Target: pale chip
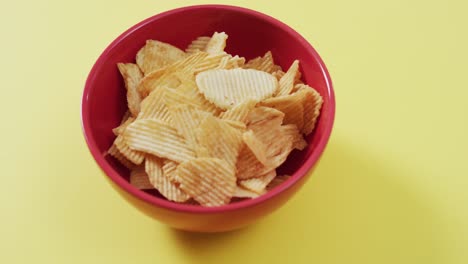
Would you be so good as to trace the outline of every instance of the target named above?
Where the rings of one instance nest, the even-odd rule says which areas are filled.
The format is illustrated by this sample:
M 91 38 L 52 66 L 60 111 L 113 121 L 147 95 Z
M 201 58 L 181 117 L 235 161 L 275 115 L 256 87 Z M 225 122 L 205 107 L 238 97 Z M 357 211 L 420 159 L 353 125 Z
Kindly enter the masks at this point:
M 306 135 L 310 134 L 314 130 L 323 102 L 321 95 L 314 89 L 310 86 L 301 84 L 296 85 L 298 92 L 304 93 L 304 98 L 303 102 L 304 114 L 303 118 L 304 120 L 304 125 L 301 131 Z
M 129 181 L 131 185 L 139 189 L 154 189 L 153 185 L 151 183 L 143 165 L 142 165 L 132 169 L 130 172 L 130 176 Z
M 248 115 L 252 110 L 255 106 L 257 102 L 252 99 L 248 99 L 243 102 L 228 110 L 220 115 L 221 118 L 225 120 L 240 121 L 238 122 L 246 123 Z
M 258 177 L 253 178 L 239 181 L 239 185 L 244 188 L 250 190 L 259 194 L 262 194 L 266 192 L 266 187 L 276 176 L 276 172 L 273 168 L 273 170 L 265 174 Z
M 256 198 L 260 196 L 260 194 L 244 188 L 239 186 L 236 186 L 235 193 L 234 191 L 233 197 L 242 198 Z
M 295 80 L 300 73 L 299 72 L 299 61 L 295 60 L 290 67 L 287 72 L 283 75 L 279 81 L 279 87 L 276 96 L 281 96 L 290 94 L 293 89 Z
M 243 133 L 243 141 L 250 149 L 255 156 L 263 165 L 268 166 L 269 166 L 268 156 L 266 147 L 268 147 L 261 140 L 256 137 L 254 132 L 251 130 L 249 130 Z
M 210 54 L 216 54 L 224 52 L 224 48 L 226 47 L 226 41 L 228 37 L 228 35 L 224 32 L 220 32 L 222 33 L 215 32 L 210 39 L 205 48 L 205 51 Z
M 195 53 L 199 51 L 206 51 L 206 47 L 209 42 L 211 38 L 212 37 L 205 36 L 202 36 L 198 37 L 189 44 L 185 51 L 187 54 L 191 54 Z
M 112 130 L 114 134 L 114 135 L 118 136 L 119 134 L 123 133 L 124 129 L 131 123 L 136 119 L 132 117 L 124 115 L 123 120 L 122 118 L 121 124 L 117 127 L 116 127 Z
M 180 188 L 202 205 L 210 207 L 228 204 L 236 189 L 236 179 L 234 171 L 234 168 L 224 161 L 216 158 L 197 158 L 180 164 L 177 169 L 178 178 L 180 181 Z
M 124 80 L 125 85 L 127 92 L 127 98 L 128 108 L 131 113 L 135 118 L 137 116 L 140 110 L 141 97 L 139 92 L 137 88 L 140 82 L 143 77 L 142 73 L 137 65 L 132 63 L 118 63 L 117 65 L 120 72 Z
M 167 199 L 171 201 L 179 202 L 183 202 L 187 201 L 190 197 L 177 186 L 173 183 L 170 180 L 163 172 L 163 160 L 157 157 L 150 155 L 147 156 L 145 163 L 145 170 L 149 177 L 151 183 L 159 192 L 163 196 Z
M 159 157 L 173 160 L 179 162 L 183 162 L 195 158 L 195 154 L 194 150 L 190 148 L 185 139 L 179 134 L 175 128 L 166 123 L 156 119 L 138 119 L 127 127 L 124 132 L 123 135 L 126 142 L 131 149 L 155 155 Z
M 201 93 L 203 93 L 206 99 L 222 109 L 229 109 L 234 107 L 248 99 L 260 101 L 271 96 L 277 90 L 278 82 L 272 75 L 258 70 L 237 68 L 228 70 L 223 69 L 215 70 L 211 70 L 200 73 L 196 76 L 196 83 Z
M 142 72 L 146 75 L 155 70 L 160 69 L 172 64 L 177 61 L 184 59 L 187 55 L 183 51 L 174 46 L 160 41 L 152 40 L 147 40 L 145 46 L 139 50 L 136 56 L 136 61 Z
M 124 138 L 123 134 L 121 134 L 116 137 L 114 144 L 121 154 L 128 159 L 128 160 L 137 165 L 141 164 L 144 160 L 145 156 L 144 153 L 130 148 Z M 125 129 L 123 133 L 125 133 Z
M 254 108 L 247 116 L 247 124 L 251 129 L 255 131 L 257 127 L 261 128 L 262 126 L 267 125 L 271 127 L 276 127 L 282 125 L 285 114 L 279 110 L 269 107 L 260 106 Z

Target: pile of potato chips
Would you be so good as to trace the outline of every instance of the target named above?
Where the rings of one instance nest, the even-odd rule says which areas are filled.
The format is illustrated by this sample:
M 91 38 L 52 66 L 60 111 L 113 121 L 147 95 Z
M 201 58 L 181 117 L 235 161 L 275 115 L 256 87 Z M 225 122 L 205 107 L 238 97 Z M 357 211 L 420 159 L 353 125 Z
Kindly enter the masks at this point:
M 170 201 L 208 206 L 217 206 L 228 204 L 233 197 L 248 198 L 258 197 L 287 179 L 287 175 L 276 175 L 276 168 L 282 164 L 294 149 L 302 150 L 308 145 L 302 137 L 313 131 L 323 101 L 319 93 L 300 81 L 299 61 L 295 60 L 286 72 L 274 62 L 271 52 L 246 62 L 245 58 L 224 53 L 228 34 L 215 32 L 211 37 L 206 36 L 198 37 L 183 51 L 169 44 L 149 39 L 136 55 L 136 63 L 119 63 L 118 68 L 124 80 L 127 93 L 128 110 L 119 126 L 113 130 L 116 138 L 108 153 L 130 169 L 130 183 L 140 189 L 157 189 L 159 193 Z

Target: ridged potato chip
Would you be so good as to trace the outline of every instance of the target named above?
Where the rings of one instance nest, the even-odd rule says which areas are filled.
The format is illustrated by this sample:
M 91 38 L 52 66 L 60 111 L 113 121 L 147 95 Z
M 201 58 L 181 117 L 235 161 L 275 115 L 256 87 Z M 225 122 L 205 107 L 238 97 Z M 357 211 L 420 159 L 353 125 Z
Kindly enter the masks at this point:
M 114 141 L 114 144 L 121 154 L 126 158 L 133 163 L 137 165 L 141 164 L 144 160 L 145 156 L 144 153 L 130 148 L 127 143 L 124 139 L 123 134 L 119 134 Z M 126 128 L 124 131 L 125 132 Z
M 204 58 L 208 56 L 208 54 L 204 52 L 199 52 L 192 54 L 184 59 L 176 62 L 163 68 L 153 71 L 145 76 L 141 81 L 137 88 L 142 97 L 146 97 L 150 92 L 159 87 L 164 86 L 172 88 L 177 88 L 182 82 L 179 76 L 183 75 L 190 76 L 194 74 L 194 70 L 200 62 L 204 60 Z
M 226 47 L 226 41 L 228 37 L 228 35 L 224 32 L 215 32 L 210 39 L 205 48 L 205 51 L 209 54 L 216 54 L 224 52 L 224 48 Z
M 277 90 L 278 82 L 272 75 L 258 70 L 237 68 L 228 70 L 223 69 L 217 70 L 211 70 L 200 73 L 196 76 L 196 82 L 200 91 L 203 93 L 206 99 L 222 109 L 229 109 L 234 107 L 248 99 L 259 101 L 269 97 Z
M 260 194 L 252 191 L 239 186 L 236 186 L 235 193 L 234 191 L 233 197 L 242 198 L 256 198 L 260 196 Z
M 165 94 L 167 89 L 165 87 L 161 87 L 151 92 L 143 101 L 142 100 L 140 113 L 136 119 L 158 119 L 166 123 L 171 124 L 172 122 L 172 118 L 166 105 L 164 99 Z
M 186 139 L 187 143 L 195 150 L 198 145 L 195 132 L 202 122 L 209 114 L 209 113 L 200 110 L 188 104 L 180 104 L 169 108 L 172 116 L 174 126 L 182 136 Z
M 242 135 L 240 131 L 234 128 L 221 119 L 211 116 L 206 116 L 200 124 L 196 131 L 196 138 L 199 148 L 197 151 L 199 157 L 208 155 L 208 157 L 218 158 L 227 162 L 230 166 L 234 167 L 239 153 L 242 142 Z
M 264 166 L 257 158 L 246 144 L 242 144 L 238 159 L 236 165 L 236 178 L 241 180 L 256 177 L 262 175 L 271 171 L 271 168 Z
M 155 155 L 159 157 L 173 160 L 179 162 L 179 163 L 193 159 L 196 156 L 194 150 L 187 144 L 185 139 L 179 134 L 175 128 L 168 124 L 156 119 L 141 119 L 135 121 L 126 128 L 123 134 L 125 141 L 131 149 Z
M 271 51 L 267 51 L 263 57 L 257 57 L 248 61 L 245 65 L 244 68 L 249 69 L 254 69 L 270 73 L 273 73 L 273 70 L 276 69 L 275 65 Z
M 269 107 L 274 108 L 284 113 L 285 115 L 283 122 L 285 124 L 295 124 L 301 131 L 304 125 L 304 106 L 305 92 L 297 92 L 292 94 L 288 95 L 270 98 L 266 99 L 260 103 L 260 105 Z
M 210 207 L 228 204 L 236 189 L 236 180 L 234 168 L 224 161 L 216 158 L 197 158 L 180 164 L 177 168 L 178 179 L 180 180 L 180 188 L 202 205 Z
M 127 168 L 130 169 L 134 168 L 135 166 L 135 164 L 130 161 L 123 155 L 120 152 L 115 145 L 114 143 L 109 149 L 107 152 L 110 155 L 116 159 L 123 165 Z
M 299 61 L 295 60 L 290 67 L 287 72 L 283 75 L 279 81 L 279 87 L 276 96 L 281 96 L 290 94 L 293 89 L 295 80 L 300 73 L 299 70 Z
M 280 175 L 278 176 L 277 176 L 268 184 L 266 188 L 267 190 L 268 191 L 272 189 L 281 184 L 290 178 L 290 176 L 288 175 Z
M 151 183 L 159 192 L 163 196 L 167 199 L 171 201 L 179 202 L 183 202 L 187 201 L 190 197 L 177 186 L 173 183 L 170 180 L 163 172 L 163 160 L 157 157 L 150 155 L 149 154 L 145 161 L 145 170 L 149 177 Z
M 238 122 L 246 123 L 248 114 L 253 110 L 256 104 L 256 100 L 250 99 L 248 99 L 243 102 L 232 108 L 222 113 L 221 113 L 220 117 L 225 120 L 240 121 Z
M 127 117 L 126 114 L 125 114 L 120 125 L 112 130 L 114 134 L 114 135 L 118 136 L 119 134 L 123 133 L 124 129 L 131 123 L 136 119 L 130 116 L 132 115 L 130 113 Z
M 323 100 L 320 94 L 316 90 L 309 86 L 301 84 L 296 85 L 298 92 L 304 93 L 304 98 L 303 102 L 304 114 L 303 118 L 304 120 L 304 125 L 302 131 L 305 135 L 309 134 L 314 130 L 318 116 L 320 115 L 320 111 L 323 103 Z
M 151 72 L 165 67 L 172 64 L 177 61 L 184 59 L 186 56 L 185 52 L 172 45 L 160 41 L 152 40 L 147 40 L 145 46 L 139 50 L 136 56 L 136 61 L 142 72 L 146 75 Z
M 266 192 L 266 187 L 276 176 L 276 172 L 273 168 L 273 170 L 265 174 L 258 177 L 253 178 L 239 181 L 239 185 L 244 188 L 257 193 L 262 194 Z
M 285 114 L 279 110 L 268 107 L 260 106 L 254 108 L 247 116 L 247 124 L 249 127 L 249 129 L 256 131 L 258 126 L 259 129 L 268 130 L 261 126 L 267 126 L 272 129 L 281 125 L 283 121 Z
M 176 162 L 171 160 L 165 159 L 164 158 L 162 168 L 164 176 L 168 178 L 171 182 L 175 183 L 179 183 L 179 181 L 177 177 L 177 166 L 180 165 Z
M 131 185 L 139 189 L 154 189 L 153 185 L 152 185 L 146 172 L 145 173 L 145 168 L 143 165 L 141 166 L 136 167 L 130 171 L 130 176 L 129 181 Z
M 250 149 L 257 159 L 259 161 L 265 166 L 269 166 L 268 156 L 267 145 L 262 142 L 261 140 L 256 137 L 254 132 L 251 130 L 249 130 L 243 133 L 243 141 Z
M 188 54 L 192 54 L 201 51 L 206 51 L 206 47 L 211 38 L 212 37 L 205 36 L 202 36 L 198 37 L 189 44 L 185 51 Z
M 127 92 L 127 100 L 128 108 L 131 113 L 135 118 L 137 116 L 140 110 L 141 97 L 139 92 L 137 88 L 139 84 L 143 77 L 142 73 L 137 65 L 132 63 L 118 63 L 117 65 L 120 72 L 124 80 L 125 85 Z

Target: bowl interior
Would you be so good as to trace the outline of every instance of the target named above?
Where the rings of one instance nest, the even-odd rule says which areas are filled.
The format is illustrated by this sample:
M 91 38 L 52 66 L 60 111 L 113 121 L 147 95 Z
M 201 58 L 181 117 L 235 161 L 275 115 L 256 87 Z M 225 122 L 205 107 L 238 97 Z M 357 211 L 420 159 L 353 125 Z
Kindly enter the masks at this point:
M 261 55 L 270 50 L 273 54 L 275 61 L 286 71 L 294 59 L 299 59 L 303 79 L 305 83 L 315 88 L 324 98 L 324 102 L 321 115 L 314 133 L 306 138 L 310 145 L 303 151 L 294 151 L 287 160 L 279 169 L 279 173 L 293 174 L 315 150 L 319 142 L 328 140 L 330 126 L 326 124 L 333 121 L 333 112 L 329 108 L 334 106 L 330 101 L 331 94 L 326 72 L 318 56 L 304 39 L 283 24 L 271 18 L 253 11 L 237 8 L 228 8 L 220 6 L 201 6 L 170 11 L 145 20 L 124 33 L 105 50 L 94 67 L 88 79 L 83 102 L 88 111 L 83 116 L 86 137 L 90 146 L 103 156 L 111 145 L 115 137 L 111 129 L 117 126 L 127 108 L 126 104 L 124 84 L 116 66 L 117 62 L 135 62 L 135 56 L 137 52 L 145 43 L 146 39 L 154 39 L 169 43 L 183 49 L 195 38 L 202 35 L 209 36 L 216 32 L 225 31 L 229 36 L 226 51 L 234 55 L 244 56 L 247 60 Z M 122 177 L 128 180 L 129 172 L 111 157 L 105 156 L 105 162 L 109 165 L 103 170 L 112 170 Z

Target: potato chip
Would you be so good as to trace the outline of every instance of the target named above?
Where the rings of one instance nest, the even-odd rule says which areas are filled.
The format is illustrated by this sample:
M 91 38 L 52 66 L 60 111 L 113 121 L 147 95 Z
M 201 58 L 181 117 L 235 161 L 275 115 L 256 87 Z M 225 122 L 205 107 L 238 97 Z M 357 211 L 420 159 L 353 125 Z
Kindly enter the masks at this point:
M 206 47 L 211 38 L 212 37 L 204 36 L 200 36 L 191 42 L 185 50 L 185 51 L 187 54 L 191 54 L 195 53 L 199 51 L 206 51 Z
M 273 168 L 273 170 L 265 174 L 258 177 L 253 178 L 239 181 L 239 185 L 244 188 L 257 193 L 262 194 L 266 192 L 266 187 L 276 176 L 276 172 Z
M 162 168 L 164 176 L 168 178 L 171 182 L 178 183 L 179 183 L 179 181 L 177 177 L 177 166 L 180 165 L 176 162 L 171 160 L 165 159 L 164 158 Z
M 215 32 L 212 36 L 210 40 L 207 44 L 205 48 L 205 51 L 209 54 L 216 54 L 224 52 L 224 48 L 226 47 L 226 41 L 228 37 L 228 35 L 224 32 L 220 32 L 222 33 Z
M 179 202 L 183 202 L 187 201 L 190 197 L 177 186 L 173 183 L 170 180 L 163 172 L 163 160 L 157 157 L 150 155 L 147 156 L 145 163 L 145 169 L 151 183 L 159 192 L 163 196 L 167 199 L 171 201 Z
M 183 81 L 179 78 L 183 74 L 188 76 L 193 74 L 194 70 L 200 62 L 204 60 L 204 58 L 208 56 L 208 54 L 204 52 L 198 52 L 189 56 L 182 60 L 176 62 L 163 68 L 153 71 L 145 76 L 141 81 L 138 86 L 138 90 L 142 96 L 142 97 L 146 97 L 150 92 L 159 87 L 166 86 L 166 87 L 175 88 L 179 86 Z
M 131 185 L 139 189 L 154 189 L 153 185 L 152 185 L 146 172 L 145 171 L 145 167 L 143 166 L 140 166 L 136 167 L 130 171 L 130 177 L 129 181 Z
M 294 124 L 301 130 L 304 124 L 304 114 L 303 101 L 305 97 L 304 92 L 296 92 L 294 94 L 276 97 L 266 99 L 260 103 L 260 105 L 269 107 L 274 108 L 284 113 L 285 115 L 283 122 L 283 124 Z
M 226 60 L 231 56 L 224 52 L 220 52 L 222 53 L 219 53 L 207 56 L 204 60 L 197 64 L 196 69 L 195 67 L 194 73 L 195 75 L 201 72 L 214 69 L 220 68 L 221 64 L 221 63 L 225 58 Z
M 251 99 L 247 99 L 247 100 L 228 110 L 220 115 L 221 119 L 227 120 L 238 121 L 244 123 L 248 122 L 247 121 L 247 117 L 250 112 L 254 108 L 256 104 L 256 100 Z
M 243 141 L 250 149 L 257 159 L 259 161 L 264 165 L 267 166 L 269 165 L 268 156 L 266 147 L 268 147 L 261 140 L 256 137 L 254 132 L 251 130 L 249 130 L 243 133 Z
M 236 190 L 236 179 L 233 167 L 223 160 L 215 158 L 197 158 L 180 164 L 177 169 L 178 178 L 180 181 L 180 188 L 192 197 L 203 206 L 220 206 L 228 203 Z
M 178 133 L 176 129 L 168 124 L 156 119 L 139 119 L 128 126 L 125 130 L 123 134 L 125 141 L 131 149 L 155 155 L 162 158 L 167 158 L 179 162 L 183 162 L 195 158 L 195 154 L 194 150 L 190 148 L 185 139 Z
M 166 43 L 154 40 L 147 40 L 145 46 L 139 50 L 136 56 L 136 61 L 142 72 L 146 75 L 155 70 L 163 68 L 185 58 L 186 54 L 181 50 L 176 47 Z
M 298 84 L 296 86 L 299 92 L 303 92 L 304 94 L 303 106 L 304 110 L 304 115 L 303 117 L 304 121 L 304 125 L 301 131 L 306 135 L 311 133 L 315 127 L 323 102 L 321 95 L 314 89 L 308 85 Z
M 199 91 L 194 80 L 184 80 L 181 85 L 177 88 L 177 90 L 183 93 L 193 101 L 197 106 L 197 108 L 203 111 L 211 113 L 216 116 L 221 112 L 221 109 L 217 107 L 206 99 Z
M 142 152 L 135 150 L 131 149 L 128 145 L 124 139 L 123 134 L 121 134 L 116 137 L 114 144 L 121 154 L 128 159 L 128 160 L 137 165 L 141 164 L 144 160 L 145 156 Z M 124 131 L 125 132 L 126 128 Z
M 277 70 L 272 73 L 273 77 L 274 76 L 279 82 L 280 80 L 285 74 L 285 72 L 280 69 L 281 70 Z
M 288 175 L 280 175 L 278 176 L 277 176 L 268 184 L 266 188 L 267 190 L 268 191 L 272 189 L 281 184 L 290 178 L 290 176 Z
M 114 143 L 109 149 L 107 152 L 107 154 L 111 155 L 113 157 L 118 160 L 121 164 L 125 166 L 126 168 L 131 169 L 135 167 L 135 164 L 130 161 L 123 155 L 120 152 L 115 145 Z
M 112 130 L 114 134 L 114 135 L 118 136 L 119 134 L 123 133 L 124 129 L 132 122 L 136 119 L 130 116 L 132 115 L 130 114 L 131 115 L 126 117 L 125 114 L 120 125 Z
M 256 157 L 247 145 L 243 144 L 240 151 L 236 165 L 236 178 L 241 179 L 247 179 L 260 176 L 266 173 L 272 170 L 272 169 L 263 165 Z
M 196 139 L 200 148 L 197 152 L 198 157 L 208 155 L 208 157 L 218 158 L 223 160 L 233 167 L 235 166 L 236 162 L 242 142 L 242 135 L 240 131 L 232 127 L 221 119 L 211 116 L 206 116 L 199 126 L 196 131 Z M 198 151 L 204 151 L 202 153 Z
M 239 186 L 236 186 L 236 188 L 234 192 L 233 197 L 242 198 L 256 198 L 260 196 L 260 194 L 244 188 Z
M 165 94 L 167 89 L 165 87 L 161 87 L 151 92 L 143 101 L 142 100 L 140 113 L 136 119 L 158 119 L 166 123 L 171 124 L 172 122 L 172 118 L 166 105 L 164 99 Z
M 222 109 L 229 109 L 234 107 L 248 99 L 259 101 L 271 96 L 276 91 L 278 84 L 276 79 L 269 74 L 258 70 L 236 68 L 236 69 L 225 70 L 225 69 L 207 71 L 200 73 L 196 77 L 196 82 L 200 91 L 203 93 L 206 99 Z
M 238 121 L 228 120 L 224 120 L 225 123 L 238 130 L 242 133 L 245 132 L 245 131 L 247 127 L 245 123 Z
M 290 67 L 287 72 L 283 75 L 279 81 L 279 87 L 276 96 L 281 96 L 290 94 L 294 86 L 294 81 L 296 80 L 297 76 L 299 73 L 299 61 L 295 60 Z
M 275 66 L 271 51 L 267 51 L 263 57 L 257 57 L 248 61 L 245 65 L 244 68 L 249 69 L 254 69 L 270 73 L 273 73 L 273 69 L 275 69 L 274 65 Z
M 118 63 L 117 65 L 120 72 L 124 80 L 125 85 L 127 92 L 127 98 L 128 108 L 131 113 L 135 118 L 137 116 L 140 110 L 141 97 L 139 92 L 138 92 L 137 88 L 140 82 L 143 77 L 142 73 L 137 65 L 132 63 Z
M 180 104 L 169 108 L 174 121 L 173 123 L 179 134 L 183 136 L 186 140 L 189 145 L 194 149 L 196 148 L 198 144 L 196 138 L 195 132 L 202 122 L 209 114 L 208 112 L 205 112 L 198 109 L 189 104 Z
M 249 128 L 255 131 L 257 127 L 261 128 L 262 126 L 267 125 L 272 128 L 280 126 L 283 122 L 285 114 L 279 110 L 269 107 L 259 106 L 250 111 L 247 117 L 247 124 Z

